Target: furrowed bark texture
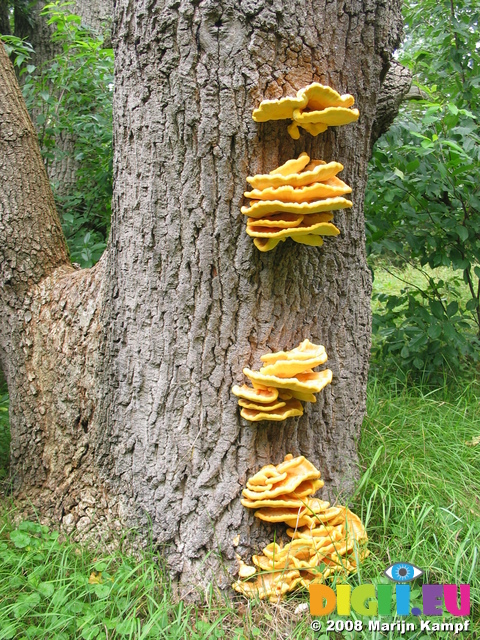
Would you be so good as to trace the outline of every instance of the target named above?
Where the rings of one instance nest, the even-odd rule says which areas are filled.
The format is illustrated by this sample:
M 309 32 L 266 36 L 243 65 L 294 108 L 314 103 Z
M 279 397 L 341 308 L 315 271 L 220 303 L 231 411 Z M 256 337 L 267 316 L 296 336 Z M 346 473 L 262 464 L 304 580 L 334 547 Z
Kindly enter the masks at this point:
M 400 31 L 399 3 L 369 0 L 321 2 L 234 0 L 211 2 L 120 0 L 116 4 L 115 174 L 113 231 L 106 269 L 106 300 L 103 317 L 106 370 L 99 416 L 105 433 L 96 457 L 112 490 L 123 492 L 127 511 L 152 527 L 154 539 L 163 544 L 172 572 L 184 583 L 210 579 L 223 561 L 230 567 L 236 550 L 246 559 L 273 538 L 273 531 L 240 504 L 240 495 L 248 477 L 264 464 L 281 462 L 285 453 L 303 454 L 321 470 L 326 485 L 321 496 L 349 495 L 358 470 L 356 444 L 364 411 L 370 336 L 370 275 L 365 261 L 363 203 L 370 138 L 379 90 Z M 285 242 L 268 254 L 259 253 L 245 232 L 245 217 L 240 214 L 247 175 L 267 172 L 303 151 L 318 159 L 341 161 L 346 168 L 341 176 L 352 188 L 353 209 L 334 213 L 341 235 L 320 249 Z M 261 353 L 293 347 L 306 338 L 326 346 L 334 379 L 302 417 L 279 423 L 250 424 L 241 419 L 231 385 L 244 382 L 243 367 L 259 367 Z M 285 121 L 256 124 L 250 114 L 262 99 L 291 95 L 314 80 L 353 94 L 361 114 L 358 123 L 330 130 L 314 139 L 305 132 L 296 142 L 289 138 Z M 240 544 L 235 550 L 231 541 L 240 533 Z M 216 571 L 220 584 L 231 579 Z
M 377 111 L 371 134 L 371 145 L 372 149 L 379 137 L 389 129 L 398 113 L 401 104 L 406 98 L 412 85 L 412 72 L 397 61 L 393 60 L 382 84 L 377 103 Z
M 99 308 L 102 295 L 103 269 L 101 262 L 94 270 L 75 271 L 71 266 L 48 180 L 40 153 L 36 134 L 22 98 L 11 63 L 0 45 L 0 361 L 7 380 L 10 395 L 11 469 L 13 485 L 18 498 L 41 509 L 44 515 L 54 516 L 68 528 L 75 526 L 81 533 L 91 527 L 95 511 L 103 513 L 105 528 L 115 529 L 115 499 L 107 502 L 104 490 L 91 466 L 93 448 L 98 438 L 95 419 L 96 397 L 95 379 L 102 367 L 98 352 L 99 336 Z

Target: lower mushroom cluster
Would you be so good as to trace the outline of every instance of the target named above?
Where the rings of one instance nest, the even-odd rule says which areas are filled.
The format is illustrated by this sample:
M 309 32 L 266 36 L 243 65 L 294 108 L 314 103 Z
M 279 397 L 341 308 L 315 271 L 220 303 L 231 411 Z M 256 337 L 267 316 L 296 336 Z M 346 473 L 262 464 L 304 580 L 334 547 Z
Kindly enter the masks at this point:
M 263 355 L 261 359 L 264 365 L 258 372 L 246 368 L 242 371 L 252 381 L 253 387 L 235 385 L 232 389 L 233 393 L 240 398 L 241 416 L 247 420 L 256 422 L 263 420 L 280 421 L 290 417 L 303 415 L 303 407 L 300 401 L 316 403 L 316 398 L 314 394 L 318 392 L 332 381 L 332 372 L 328 369 L 318 372 L 313 372 L 313 368 L 328 361 L 324 346 L 312 344 L 307 338 L 296 348 L 286 352 L 282 351 Z
M 239 563 L 239 579 L 231 586 L 237 591 L 248 597 L 268 598 L 272 602 L 278 602 L 283 595 L 300 585 L 306 587 L 313 582 L 323 582 L 334 573 L 349 573 L 355 571 L 358 563 L 368 555 L 366 547 L 367 537 L 363 524 L 357 516 L 344 506 L 332 506 L 327 502 L 310 497 L 323 485 L 318 469 L 302 456 L 295 458 L 289 453 L 282 464 L 268 465 L 263 468 L 248 481 L 243 493 L 242 503 L 245 507 L 258 509 L 254 515 L 263 520 L 274 523 L 282 522 L 288 524 L 287 535 L 293 540 L 285 545 L 273 542 L 263 549 L 263 555 L 253 555 L 253 566 L 246 565 L 237 555 Z

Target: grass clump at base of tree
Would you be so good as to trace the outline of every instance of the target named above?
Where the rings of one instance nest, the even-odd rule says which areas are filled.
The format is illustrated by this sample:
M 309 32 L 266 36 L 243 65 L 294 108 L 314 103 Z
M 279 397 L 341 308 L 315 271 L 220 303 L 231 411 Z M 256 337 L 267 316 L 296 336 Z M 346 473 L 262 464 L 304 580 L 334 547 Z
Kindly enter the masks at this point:
M 365 522 L 369 538 L 370 556 L 349 580 L 350 584 L 389 582 L 382 572 L 394 561 L 412 562 L 426 573 L 412 584 L 412 606 L 421 606 L 421 583 L 471 584 L 471 629 L 465 637 L 480 637 L 480 585 L 479 577 L 480 517 L 480 444 L 475 444 L 480 434 L 479 385 L 473 382 L 467 386 L 429 391 L 421 387 L 411 388 L 394 381 L 386 383 L 371 379 L 368 393 L 368 415 L 364 423 L 360 445 L 362 476 L 350 506 Z M 13 524 L 15 514 L 4 505 L 0 535 L 0 640 L 42 638 L 53 640 L 104 640 L 156 638 L 180 639 L 227 638 L 246 640 L 257 638 L 328 639 L 336 635 L 311 631 L 309 612 L 295 613 L 299 604 L 308 603 L 308 592 L 302 591 L 277 606 L 237 596 L 231 601 L 211 584 L 207 590 L 199 589 L 200 601 L 194 606 L 178 602 L 174 596 L 162 561 L 153 548 L 137 556 L 119 550 L 109 554 L 59 538 L 58 533 L 36 523 Z M 365 631 L 337 633 L 337 638 L 399 638 L 395 631 L 384 634 L 368 631 L 368 618 L 363 618 Z M 417 624 L 417 631 L 405 633 L 402 638 L 447 638 L 449 633 L 420 634 L 418 619 L 410 616 L 403 620 Z M 386 623 L 402 619 L 393 617 L 380 619 Z

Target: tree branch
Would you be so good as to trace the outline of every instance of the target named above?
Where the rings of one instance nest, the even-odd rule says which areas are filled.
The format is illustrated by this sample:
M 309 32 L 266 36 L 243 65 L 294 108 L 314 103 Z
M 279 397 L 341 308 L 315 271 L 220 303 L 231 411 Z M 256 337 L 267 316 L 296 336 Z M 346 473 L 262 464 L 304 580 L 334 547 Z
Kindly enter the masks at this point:
M 0 288 L 8 287 L 18 295 L 60 266 L 69 264 L 68 251 L 55 206 L 53 196 L 40 152 L 36 133 L 28 113 L 15 76 L 13 67 L 4 49 L 0 45 L 0 182 L 2 186 L 0 193 Z

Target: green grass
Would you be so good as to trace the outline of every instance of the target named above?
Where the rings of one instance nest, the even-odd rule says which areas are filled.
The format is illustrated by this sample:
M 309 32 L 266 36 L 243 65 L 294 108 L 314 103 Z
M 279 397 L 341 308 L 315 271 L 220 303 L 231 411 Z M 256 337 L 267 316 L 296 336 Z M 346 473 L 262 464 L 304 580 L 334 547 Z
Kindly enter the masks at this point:
M 412 606 L 421 606 L 420 593 L 421 583 L 471 584 L 471 630 L 462 637 L 480 639 L 480 441 L 480 387 L 473 372 L 465 377 L 470 383 L 453 380 L 437 389 L 397 381 L 383 372 L 381 378 L 371 377 L 368 387 L 367 412 L 359 445 L 361 477 L 350 505 L 366 524 L 371 554 L 349 581 L 353 587 L 359 583 L 389 582 L 382 572 L 395 561 L 412 562 L 426 573 L 412 585 Z M 425 635 L 418 631 L 404 634 L 367 632 L 334 634 L 312 633 L 309 613 L 295 613 L 299 604 L 308 603 L 308 593 L 302 590 L 278 605 L 246 600 L 237 594 L 221 593 L 212 584 L 195 606 L 176 601 L 160 556 L 153 547 L 135 556 L 120 549 L 110 554 L 71 542 L 37 523 L 16 523 L 15 507 L 4 499 L 0 506 L 0 639 L 29 640 L 35 638 L 51 640 L 189 639 L 228 638 L 234 640 L 325 640 L 334 638 L 378 640 L 382 638 L 450 638 L 448 631 Z M 9 438 L 6 389 L 0 389 L 0 481 L 7 475 Z M 374 286 L 378 292 L 398 293 L 405 284 L 383 271 L 377 271 Z M 413 270 L 402 275 L 412 279 L 419 276 Z M 413 616 L 405 621 L 419 623 Z M 332 614 L 329 619 L 345 620 Z M 395 616 L 381 621 L 396 621 Z
M 415 582 L 412 594 L 412 606 L 419 603 L 420 583 L 471 583 L 472 621 L 480 619 L 480 505 L 478 494 L 480 483 L 480 445 L 470 446 L 480 434 L 479 387 L 473 384 L 454 393 L 443 390 L 431 392 L 371 380 L 368 393 L 368 415 L 365 421 L 360 444 L 360 452 L 363 474 L 351 506 L 366 523 L 371 554 L 351 580 L 351 584 L 387 582 L 382 572 L 394 561 L 409 561 L 425 571 L 425 576 Z M 14 513 L 5 511 L 0 536 L 0 640 L 42 638 L 50 640 L 143 638 L 196 639 L 205 638 L 272 639 L 289 638 L 301 640 L 333 637 L 311 632 L 309 614 L 294 614 L 298 604 L 308 601 L 308 593 L 301 592 L 280 605 L 244 601 L 240 595 L 229 601 L 212 587 L 195 607 L 176 603 L 160 558 L 150 549 L 137 558 L 119 550 L 108 555 L 59 538 L 57 534 L 35 523 L 12 524 Z M 354 635 L 344 632 L 342 638 L 375 638 L 371 631 Z M 89 577 L 101 571 L 101 583 L 89 585 Z M 480 637 L 480 625 L 478 621 L 468 638 Z M 420 638 L 421 634 L 406 633 L 403 638 Z M 377 637 L 398 638 L 395 632 Z M 443 632 L 428 637 L 449 637 Z

